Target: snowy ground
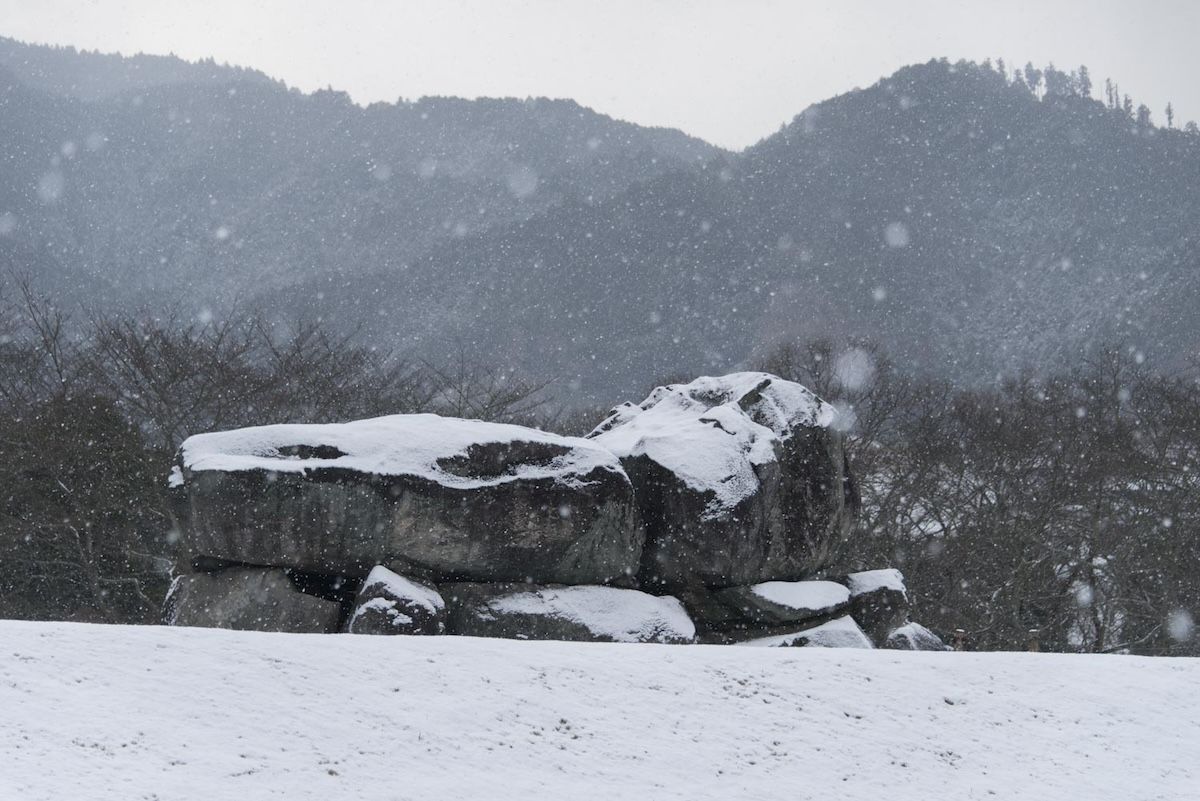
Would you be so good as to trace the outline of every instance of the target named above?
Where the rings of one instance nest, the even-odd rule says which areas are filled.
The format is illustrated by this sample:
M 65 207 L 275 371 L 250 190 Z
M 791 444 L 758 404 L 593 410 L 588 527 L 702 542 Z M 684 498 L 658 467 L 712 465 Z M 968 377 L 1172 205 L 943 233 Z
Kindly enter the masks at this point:
M 1200 797 L 1200 660 L 1024 654 L 973 654 L 499 641 L 449 637 L 381 637 L 242 633 L 214 630 L 0 622 L 0 799 L 75 801 L 154 799 L 538 799 L 862 799 L 900 801 L 939 799 L 1195 799 Z

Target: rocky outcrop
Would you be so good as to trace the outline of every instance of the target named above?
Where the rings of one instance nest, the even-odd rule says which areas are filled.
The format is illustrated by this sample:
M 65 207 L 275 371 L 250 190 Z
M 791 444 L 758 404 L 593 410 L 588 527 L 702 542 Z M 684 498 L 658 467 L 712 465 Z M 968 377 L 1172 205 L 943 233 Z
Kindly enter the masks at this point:
M 354 634 L 405 635 L 436 635 L 445 633 L 446 607 L 444 600 L 435 587 L 425 582 L 399 575 L 383 566 L 377 566 L 369 573 L 357 595 L 347 622 L 346 631 Z
M 228 568 L 214 573 L 202 573 L 180 576 L 173 583 L 165 604 L 165 622 L 171 625 L 204 627 L 259 631 L 303 633 L 328 633 L 337 631 L 340 617 L 339 603 L 301 592 L 283 569 Z
M 602 583 L 624 578 L 636 572 L 644 536 L 630 483 L 613 454 L 591 442 L 521 427 L 421 415 L 400 415 L 337 425 L 279 425 L 194 436 L 183 444 L 173 482 L 185 498 L 183 520 L 189 547 L 197 554 L 238 563 L 279 566 L 359 578 L 377 564 L 406 563 L 438 579 Z
M 694 584 L 722 587 L 805 578 L 826 566 L 835 546 L 849 534 L 857 514 L 857 496 L 846 466 L 841 436 L 833 427 L 835 410 L 800 385 L 761 373 L 741 373 L 656 388 L 643 403 L 619 406 L 588 437 L 618 455 L 632 482 L 647 532 L 639 579 L 643 587 L 677 588 Z
M 659 643 L 689 643 L 695 638 L 695 628 L 679 601 L 673 598 L 654 596 L 635 590 L 598 586 L 544 586 L 460 583 L 442 586 L 442 592 L 449 605 L 448 632 L 457 635 L 522 639 Z
M 398 415 L 335 425 L 276 425 L 199 435 L 185 441 L 170 479 L 183 535 L 180 576 L 167 603 L 170 623 L 277 631 L 343 631 L 356 634 L 472 636 L 590 641 L 844 647 L 928 648 L 940 640 L 908 619 L 908 596 L 898 571 L 852 573 L 834 581 L 816 580 L 855 521 L 858 503 L 830 406 L 799 385 L 763 373 L 741 373 L 657 388 L 642 404 L 618 407 L 587 439 L 564 437 L 528 428 L 422 415 Z

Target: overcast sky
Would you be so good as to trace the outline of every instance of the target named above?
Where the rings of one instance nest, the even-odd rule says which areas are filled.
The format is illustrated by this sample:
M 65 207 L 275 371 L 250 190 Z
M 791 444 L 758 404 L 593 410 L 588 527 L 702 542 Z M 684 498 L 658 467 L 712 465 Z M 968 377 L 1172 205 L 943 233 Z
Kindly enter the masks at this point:
M 330 85 L 364 102 L 431 95 L 568 97 L 613 116 L 644 124 L 673 126 L 721 145 L 739 149 L 769 134 L 809 104 L 858 86 L 866 86 L 901 66 L 933 57 L 1004 58 L 1011 64 L 1055 62 L 1061 69 L 1087 63 L 1100 92 L 1109 75 L 1137 100 L 1148 104 L 1161 124 L 1166 101 L 1174 101 L 1178 121 L 1200 117 L 1200 0 L 817 0 L 809 3 L 772 0 L 600 0 L 594 3 L 565 0 L 402 2 L 398 0 L 202 0 L 0 0 L 0 34 L 24 40 L 122 52 L 173 53 L 191 59 L 206 57 L 257 68 L 306 91 Z

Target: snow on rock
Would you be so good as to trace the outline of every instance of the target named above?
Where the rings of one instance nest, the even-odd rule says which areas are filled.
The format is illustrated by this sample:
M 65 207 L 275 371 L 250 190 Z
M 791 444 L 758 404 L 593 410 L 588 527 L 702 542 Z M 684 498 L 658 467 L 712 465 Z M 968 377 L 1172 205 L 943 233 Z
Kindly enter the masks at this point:
M 281 566 L 322 574 L 363 577 L 376 564 L 414 564 L 433 579 L 602 583 L 630 574 L 638 566 L 644 535 L 632 488 L 616 457 L 592 441 L 558 436 L 526 427 L 423 415 L 399 415 L 331 425 L 276 425 L 191 436 L 180 450 L 181 519 L 185 547 L 199 555 L 240 563 Z
M 880 590 L 886 590 L 903 594 L 907 593 L 904 577 L 899 570 L 891 568 L 865 571 L 849 574 L 846 578 L 846 583 L 852 596 L 855 596 Z
M 764 373 L 744 372 L 718 377 L 702 377 L 684 385 L 670 385 L 656 388 L 642 404 L 626 403 L 616 408 L 589 436 L 622 458 L 645 456 L 674 474 L 697 492 L 712 494 L 704 515 L 715 518 L 736 508 L 740 503 L 758 492 L 760 484 L 755 468 L 776 461 L 775 443 L 790 436 L 795 426 L 826 427 L 832 423 L 836 411 L 802 386 Z
M 751 593 L 769 602 L 789 608 L 820 611 L 824 611 L 847 604 L 851 593 L 844 586 L 830 581 L 815 581 L 781 582 L 776 581 L 754 585 L 749 588 Z
M 173 801 L 467 798 L 512 801 L 540 798 L 717 801 L 796 794 L 850 801 L 925 801 L 931 797 L 988 801 L 1194 799 L 1199 786 L 1200 660 L 1032 653 L 930 653 L 856 649 L 686 647 L 492 640 L 452 637 L 325 637 L 194 629 L 0 621 L 0 798 L 26 801 L 168 799 Z
M 442 586 L 451 606 L 449 630 L 453 634 L 494 637 L 621 642 L 689 643 L 695 639 L 695 627 L 680 602 L 676 598 L 655 596 L 635 590 L 603 586 L 543 587 L 511 585 L 454 584 Z
M 846 608 L 850 600 L 850 592 L 844 585 L 830 581 L 803 581 L 793 582 L 771 581 L 745 587 L 728 588 L 717 593 L 718 600 L 738 611 L 749 621 L 768 624 L 781 624 L 801 622 L 815 617 L 833 614 Z
M 620 463 L 610 452 L 585 439 L 560 436 L 528 427 L 423 414 L 389 416 L 336 424 L 279 424 L 195 435 L 184 441 L 179 452 L 184 475 L 204 471 L 234 472 L 250 470 L 305 474 L 313 471 L 336 469 L 381 476 L 400 476 L 421 478 L 450 488 L 471 489 L 522 480 L 547 479 L 572 485 L 585 482 L 597 468 L 621 474 Z M 520 446 L 537 454 L 534 458 L 472 464 L 472 452 L 488 446 Z
M 445 603 L 436 589 L 424 583 L 400 575 L 383 566 L 375 566 L 367 576 L 358 594 L 346 627 L 347 633 L 362 634 L 442 634 L 445 630 Z
M 943 651 L 948 650 L 948 646 L 933 632 L 920 624 L 910 622 L 894 630 L 887 636 L 884 647 L 891 649 L 917 651 Z
M 749 640 L 740 645 L 764 647 L 802 647 L 809 646 L 831 648 L 861 648 L 870 649 L 874 647 L 870 639 L 850 616 L 844 616 L 817 626 L 797 632 Z
M 647 528 L 647 557 L 642 561 L 650 574 L 640 578 L 673 587 L 696 583 L 719 587 L 800 578 L 825 565 L 834 544 L 850 532 L 857 510 L 857 499 L 847 472 L 840 434 L 831 428 L 836 411 L 802 386 L 765 373 L 743 372 L 657 388 L 640 404 L 627 403 L 615 409 L 588 437 L 618 455 L 632 482 Z

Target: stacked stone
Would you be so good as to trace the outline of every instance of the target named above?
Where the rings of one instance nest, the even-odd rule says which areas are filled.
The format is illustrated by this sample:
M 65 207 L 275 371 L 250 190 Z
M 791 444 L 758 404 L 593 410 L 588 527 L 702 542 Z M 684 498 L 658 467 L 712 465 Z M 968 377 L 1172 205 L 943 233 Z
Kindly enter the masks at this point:
M 164 610 L 169 624 L 275 631 L 468 636 L 636 642 L 875 647 L 932 647 L 936 637 L 907 620 L 907 593 L 895 571 L 873 571 L 822 582 L 807 579 L 827 570 L 832 553 L 854 526 L 858 506 L 831 408 L 799 385 L 756 372 L 658 388 L 643 404 L 618 407 L 587 439 L 567 438 L 532 429 L 424 415 L 402 415 L 331 426 L 271 426 L 192 437 L 183 445 L 172 479 L 186 554 Z

